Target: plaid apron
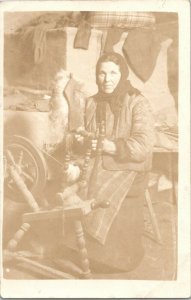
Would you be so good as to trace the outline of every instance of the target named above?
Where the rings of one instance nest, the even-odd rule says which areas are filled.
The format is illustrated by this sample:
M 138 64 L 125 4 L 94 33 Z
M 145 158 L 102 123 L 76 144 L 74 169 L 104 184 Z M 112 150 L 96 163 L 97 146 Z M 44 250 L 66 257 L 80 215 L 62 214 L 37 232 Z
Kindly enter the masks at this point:
M 107 208 L 98 208 L 94 210 L 88 215 L 85 218 L 83 222 L 84 228 L 88 234 L 89 234 L 98 241 L 102 244 L 104 244 L 106 240 L 107 235 L 112 224 L 121 207 L 122 203 L 131 187 L 136 176 L 137 172 L 133 171 L 117 171 L 105 170 L 102 166 L 102 162 L 100 162 L 98 174 L 98 178 L 96 190 L 96 200 L 105 202 L 109 200 L 111 205 Z

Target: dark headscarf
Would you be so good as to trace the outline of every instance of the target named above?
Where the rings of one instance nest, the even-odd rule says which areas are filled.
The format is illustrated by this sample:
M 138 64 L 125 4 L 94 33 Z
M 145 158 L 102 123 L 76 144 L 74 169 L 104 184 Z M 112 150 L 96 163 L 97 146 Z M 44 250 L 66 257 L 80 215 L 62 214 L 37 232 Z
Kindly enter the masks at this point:
M 116 117 L 118 116 L 124 99 L 124 95 L 128 93 L 130 95 L 137 94 L 140 92 L 132 86 L 130 82 L 127 78 L 129 73 L 127 65 L 125 59 L 119 54 L 114 52 L 110 52 L 110 53 L 103 54 L 99 59 L 96 66 L 96 81 L 98 88 L 98 92 L 95 96 L 95 98 L 97 102 L 97 121 L 100 122 L 104 117 L 105 119 L 106 102 L 108 102 L 110 106 L 111 110 Z M 100 67 L 102 62 L 112 62 L 119 66 L 121 74 L 121 77 L 119 82 L 117 86 L 113 92 L 111 93 L 104 93 L 99 85 L 98 76 Z

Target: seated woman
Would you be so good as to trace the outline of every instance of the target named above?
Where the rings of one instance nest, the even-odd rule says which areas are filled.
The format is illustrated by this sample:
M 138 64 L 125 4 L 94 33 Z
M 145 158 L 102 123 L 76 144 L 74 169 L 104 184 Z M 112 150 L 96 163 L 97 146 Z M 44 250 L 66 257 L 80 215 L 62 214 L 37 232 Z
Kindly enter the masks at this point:
M 140 263 L 144 253 L 141 239 L 144 228 L 143 206 L 145 191 L 147 184 L 148 171 L 151 169 L 152 157 L 152 149 L 154 142 L 154 133 L 152 116 L 148 102 L 127 80 L 128 74 L 128 69 L 125 60 L 121 55 L 112 52 L 101 56 L 97 63 L 96 72 L 96 81 L 98 88 L 98 93 L 87 100 L 85 112 L 85 130 L 95 133 L 101 124 L 105 124 L 105 136 L 102 141 L 102 146 L 101 159 L 97 171 L 96 201 L 110 201 L 110 206 L 106 208 L 98 208 L 94 210 L 84 218 L 83 224 L 85 231 L 86 243 L 89 259 L 96 262 L 101 266 L 99 272 L 106 270 L 107 265 L 116 272 L 123 271 L 129 271 L 136 267 Z M 66 228 L 66 244 L 73 247 L 71 230 Z M 95 150 L 97 145 L 97 139 L 92 140 L 92 149 Z M 92 167 L 94 158 L 91 158 L 90 171 Z M 78 142 L 81 142 L 80 135 L 76 136 Z

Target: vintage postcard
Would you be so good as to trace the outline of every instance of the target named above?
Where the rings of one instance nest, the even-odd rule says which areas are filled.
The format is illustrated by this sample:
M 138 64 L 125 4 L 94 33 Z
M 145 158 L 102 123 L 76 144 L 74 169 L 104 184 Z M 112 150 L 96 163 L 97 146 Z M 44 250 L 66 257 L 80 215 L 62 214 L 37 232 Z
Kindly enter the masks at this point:
M 190 139 L 190 2 L 186 0 L 166 0 L 80 1 L 2 1 L 0 6 L 1 34 L 1 141 L 2 174 L 1 189 L 1 297 L 6 298 L 186 298 L 190 296 Z

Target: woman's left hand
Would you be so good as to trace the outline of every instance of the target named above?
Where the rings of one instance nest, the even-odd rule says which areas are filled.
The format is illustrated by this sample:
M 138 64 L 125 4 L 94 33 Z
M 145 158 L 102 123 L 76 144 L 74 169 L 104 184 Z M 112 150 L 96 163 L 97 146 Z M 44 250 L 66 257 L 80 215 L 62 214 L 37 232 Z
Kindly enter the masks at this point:
M 114 142 L 109 140 L 105 138 L 103 141 L 103 152 L 113 155 L 117 154 L 116 153 L 116 146 Z

